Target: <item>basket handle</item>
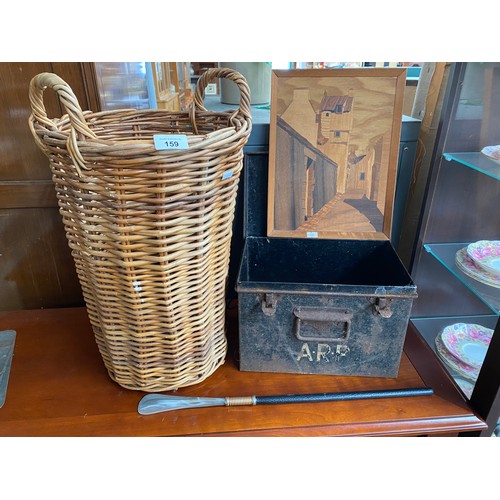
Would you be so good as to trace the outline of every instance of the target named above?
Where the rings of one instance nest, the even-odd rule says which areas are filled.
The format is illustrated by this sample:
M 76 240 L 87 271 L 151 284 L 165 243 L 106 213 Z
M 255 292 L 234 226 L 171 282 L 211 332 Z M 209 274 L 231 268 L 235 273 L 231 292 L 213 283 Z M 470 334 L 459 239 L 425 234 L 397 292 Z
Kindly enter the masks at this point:
M 43 93 L 47 87 L 55 91 L 69 118 L 71 125 L 71 131 L 67 141 L 68 152 L 74 161 L 76 167 L 81 175 L 80 168 L 86 168 L 85 162 L 79 150 L 77 143 L 78 139 L 86 138 L 97 139 L 97 137 L 94 133 L 88 126 L 81 108 L 77 99 L 70 86 L 61 78 L 55 74 L 45 72 L 37 75 L 31 80 L 29 88 L 29 97 L 32 110 L 31 120 L 35 120 L 49 128 L 57 129 L 56 125 L 53 120 L 48 117 L 43 100 Z
M 34 118 L 38 121 L 50 127 L 55 127 L 54 123 L 47 115 L 43 101 L 43 92 L 48 87 L 52 89 L 57 93 L 61 103 L 64 107 L 74 128 L 84 136 L 95 139 L 96 137 L 87 124 L 78 101 L 70 86 L 61 78 L 55 74 L 51 73 L 40 73 L 31 80 L 29 90 L 29 96 Z
M 200 77 L 197 83 L 194 98 L 195 106 L 202 111 L 207 111 L 203 104 L 204 93 L 206 87 L 209 83 L 217 78 L 225 78 L 231 80 L 238 86 L 240 93 L 240 105 L 239 109 L 241 114 L 248 120 L 252 120 L 250 104 L 250 90 L 246 80 L 240 73 L 229 68 L 212 68 L 204 72 Z

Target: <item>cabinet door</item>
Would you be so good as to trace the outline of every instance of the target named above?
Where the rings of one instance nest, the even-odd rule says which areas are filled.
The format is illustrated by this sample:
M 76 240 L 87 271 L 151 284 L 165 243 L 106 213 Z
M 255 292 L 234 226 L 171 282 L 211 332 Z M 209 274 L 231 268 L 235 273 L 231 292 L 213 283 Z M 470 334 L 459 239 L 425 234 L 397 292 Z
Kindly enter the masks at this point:
M 157 104 L 158 108 L 168 111 L 180 111 L 181 109 L 179 81 L 177 69 L 177 64 L 174 62 L 156 62 L 152 64 Z
M 500 212 L 497 207 L 500 196 L 500 162 L 491 157 L 491 146 L 500 145 L 500 63 L 456 63 L 450 76 L 443 116 L 435 148 L 421 225 L 415 252 L 415 259 L 411 272 L 418 289 L 419 298 L 415 301 L 411 317 L 412 323 L 427 342 L 474 409 L 487 421 L 489 428 L 483 435 L 491 435 L 498 422 L 500 411 L 498 358 L 500 354 L 500 271 L 485 269 L 486 254 L 498 253 L 500 260 Z M 473 253 L 478 249 L 485 254 Z
M 72 87 L 80 102 L 83 109 L 88 109 L 88 100 L 85 90 L 81 63 L 21 63 L 5 62 L 0 65 L 0 170 L 0 310 L 8 310 L 81 305 L 83 300 L 58 208 L 48 160 L 35 144 L 28 125 L 28 119 L 31 112 L 28 96 L 29 83 L 32 77 L 41 72 L 52 72 L 58 74 Z M 48 115 L 55 118 L 60 117 L 63 112 L 53 92 L 47 91 L 44 100 Z

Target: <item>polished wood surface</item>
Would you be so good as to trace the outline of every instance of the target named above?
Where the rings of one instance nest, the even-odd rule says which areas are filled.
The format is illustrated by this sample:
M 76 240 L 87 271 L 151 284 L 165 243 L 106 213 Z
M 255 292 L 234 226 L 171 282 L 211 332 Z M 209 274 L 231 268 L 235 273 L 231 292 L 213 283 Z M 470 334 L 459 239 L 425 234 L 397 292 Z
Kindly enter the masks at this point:
M 0 410 L 0 435 L 7 436 L 270 436 L 441 435 L 483 429 L 485 424 L 471 412 L 458 392 L 435 377 L 438 387 L 435 395 L 403 398 L 247 407 L 221 407 L 181 410 L 141 417 L 137 412 L 137 405 L 145 393 L 123 389 L 110 379 L 98 352 L 85 308 L 63 308 L 10 312 L 0 312 L 0 330 L 13 329 L 18 332 L 5 404 Z M 371 390 L 422 387 L 429 385 L 429 378 L 423 380 L 405 354 L 402 359 L 399 375 L 396 379 L 257 373 L 239 371 L 236 359 L 237 318 L 235 309 L 228 310 L 228 333 L 230 348 L 225 365 L 202 383 L 175 391 L 175 395 L 214 397 Z

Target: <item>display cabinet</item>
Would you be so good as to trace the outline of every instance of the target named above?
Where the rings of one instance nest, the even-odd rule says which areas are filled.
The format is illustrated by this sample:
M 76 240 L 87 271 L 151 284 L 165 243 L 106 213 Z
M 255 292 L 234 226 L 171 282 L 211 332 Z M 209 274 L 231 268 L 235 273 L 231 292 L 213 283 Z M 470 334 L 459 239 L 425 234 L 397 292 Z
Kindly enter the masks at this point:
M 493 435 L 500 416 L 500 327 L 499 322 L 500 300 L 500 267 L 500 251 L 498 247 L 500 236 L 500 160 L 495 159 L 495 146 L 500 145 L 500 63 L 453 63 L 449 76 L 441 119 L 436 139 L 420 223 L 410 267 L 418 292 L 411 314 L 409 334 L 424 340 L 428 347 L 428 355 L 436 357 L 459 388 L 471 406 L 488 424 L 488 430 L 481 431 L 481 436 Z

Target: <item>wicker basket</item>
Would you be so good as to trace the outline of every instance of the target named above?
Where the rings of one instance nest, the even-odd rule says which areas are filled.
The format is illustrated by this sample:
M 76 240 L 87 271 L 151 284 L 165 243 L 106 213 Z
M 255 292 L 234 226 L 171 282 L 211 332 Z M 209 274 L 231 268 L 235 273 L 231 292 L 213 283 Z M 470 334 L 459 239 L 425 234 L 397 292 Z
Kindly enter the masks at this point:
M 225 293 L 235 201 L 245 144 L 251 131 L 250 93 L 244 77 L 232 70 L 221 68 L 207 71 L 200 77 L 190 112 L 171 112 L 155 110 L 127 110 L 99 112 L 82 111 L 71 88 L 59 76 L 49 73 L 38 74 L 31 82 L 29 92 L 32 109 L 30 127 L 38 145 L 49 158 L 60 209 L 92 326 L 103 361 L 112 379 L 125 388 L 150 392 L 172 390 L 202 382 L 223 363 L 226 355 L 225 318 Z M 203 105 L 204 89 L 209 82 L 219 77 L 233 80 L 241 91 L 240 109 L 222 113 L 208 112 Z M 153 137 L 158 134 L 186 134 L 188 145 L 186 149 L 156 150 Z M 48 119 L 43 102 L 43 92 L 48 87 L 55 91 L 67 113 L 60 119 Z

